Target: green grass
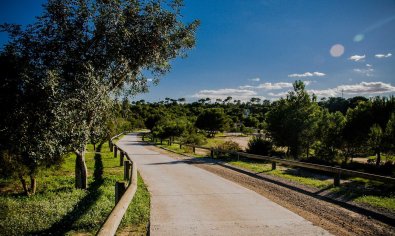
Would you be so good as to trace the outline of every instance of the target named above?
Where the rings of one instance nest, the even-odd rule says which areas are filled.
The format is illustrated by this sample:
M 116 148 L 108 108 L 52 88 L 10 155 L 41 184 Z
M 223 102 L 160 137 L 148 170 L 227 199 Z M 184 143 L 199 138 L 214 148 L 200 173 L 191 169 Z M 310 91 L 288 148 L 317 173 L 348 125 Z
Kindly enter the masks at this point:
M 379 207 L 391 210 L 395 212 L 395 198 L 394 196 L 390 197 L 372 196 L 362 196 L 354 199 L 354 201 L 361 203 L 368 204 L 372 206 Z
M 316 176 L 310 173 L 303 171 L 286 168 L 277 165 L 276 170 L 272 170 L 271 164 L 256 162 L 250 161 L 246 161 L 231 161 L 227 163 L 236 166 L 259 173 L 262 172 L 266 174 L 276 176 L 298 183 L 308 186 L 323 189 L 321 188 L 326 188 L 332 185 L 332 181 L 321 177 L 323 176 Z
M 74 169 L 75 157 L 72 153 L 66 157 L 64 162 L 60 167 L 42 171 L 37 178 L 38 185 L 36 195 L 28 197 L 21 194 L 21 189 L 18 182 L 3 179 L 2 184 L 13 187 L 19 187 L 15 192 L 2 192 L 0 196 L 0 235 L 52 234 L 57 235 L 62 234 L 66 235 L 85 234 L 92 235 L 96 233 L 114 206 L 114 183 L 123 179 L 123 167 L 119 167 L 119 158 L 114 158 L 108 147 L 108 141 L 101 146 L 101 154 L 92 153 L 92 145 L 88 145 L 88 151 L 86 155 L 86 161 L 89 175 L 88 179 L 89 185 L 89 190 L 78 190 L 74 188 Z M 129 207 L 121 225 L 125 231 L 126 227 L 138 234 L 144 235 L 146 226 L 149 220 L 149 192 L 139 176 L 139 186 L 132 203 Z

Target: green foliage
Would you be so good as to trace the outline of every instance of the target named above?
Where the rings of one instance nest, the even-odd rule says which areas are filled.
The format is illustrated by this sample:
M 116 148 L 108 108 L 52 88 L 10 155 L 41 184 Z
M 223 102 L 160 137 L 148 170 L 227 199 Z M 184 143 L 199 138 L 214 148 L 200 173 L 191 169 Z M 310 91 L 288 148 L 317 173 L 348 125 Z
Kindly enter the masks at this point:
M 345 125 L 346 120 L 342 113 L 338 112 L 332 113 L 325 109 L 322 113 L 322 115 L 318 123 L 318 128 L 317 133 L 318 141 L 314 145 L 315 153 L 315 157 L 327 163 L 333 162 L 338 155 L 339 155 L 339 151 L 342 147 L 343 141 L 343 129 Z
M 190 144 L 197 145 L 199 146 L 204 144 L 207 143 L 207 139 L 204 134 L 198 133 L 194 133 L 188 133 L 181 137 L 181 142 L 186 144 Z
M 306 91 L 302 81 L 296 81 L 294 84 L 294 91 L 289 92 L 286 99 L 281 99 L 273 103 L 271 108 L 266 117 L 267 130 L 274 143 L 278 146 L 285 146 L 289 148 L 291 157 L 299 158 L 304 148 L 309 154 L 309 149 L 314 139 L 318 123 L 320 113 L 320 109 Z
M 12 160 L 27 168 L 30 176 L 34 175 L 41 166 L 57 162 L 66 148 L 76 153 L 80 164 L 76 166 L 76 173 L 80 173 L 86 180 L 86 170 L 84 160 L 84 149 L 90 139 L 95 142 L 105 135 L 100 134 L 113 97 L 123 92 L 127 95 L 147 91 L 147 80 L 142 71 L 146 71 L 158 81 L 159 77 L 169 71 L 171 67 L 169 61 L 179 56 L 185 56 L 187 50 L 195 45 L 195 32 L 198 26 L 198 20 L 186 25 L 181 19 L 182 1 L 95 1 L 91 0 L 77 1 L 69 1 L 53 0 L 43 5 L 44 13 L 36 18 L 36 22 L 23 28 L 18 25 L 6 24 L 0 25 L 0 30 L 9 33 L 10 39 L 1 52 L 0 67 L 6 71 L 0 75 L 1 102 L 0 107 L 4 113 L 0 118 L 0 127 L 1 153 L 5 151 L 14 156 Z M 82 183 L 81 188 L 87 188 Z
M 197 118 L 195 125 L 196 127 L 209 133 L 210 136 L 214 136 L 215 132 L 227 130 L 228 128 L 228 122 L 229 122 L 228 118 L 224 112 L 225 111 L 221 108 L 208 108 L 210 109 L 203 110 L 203 111 Z
M 247 152 L 253 154 L 268 156 L 271 155 L 272 149 L 273 149 L 273 145 L 271 141 L 263 139 L 262 137 L 258 137 L 254 136 L 253 138 L 249 140 L 248 145 Z
M 182 118 L 182 117 L 176 119 L 172 119 L 169 117 L 162 117 L 155 125 L 152 129 L 152 133 L 157 137 L 164 139 L 172 137 L 179 137 L 186 133 L 187 131 L 192 129 L 192 125 L 186 118 Z
M 390 119 L 389 119 L 385 129 L 385 134 L 384 138 L 385 146 L 390 153 L 395 153 L 395 113 L 392 113 Z
M 370 127 L 369 137 L 367 142 L 370 147 L 375 153 L 377 155 L 376 160 L 376 165 L 379 165 L 381 160 L 380 159 L 381 150 L 384 144 L 383 143 L 383 132 L 381 128 L 378 124 L 373 124 L 372 127 Z

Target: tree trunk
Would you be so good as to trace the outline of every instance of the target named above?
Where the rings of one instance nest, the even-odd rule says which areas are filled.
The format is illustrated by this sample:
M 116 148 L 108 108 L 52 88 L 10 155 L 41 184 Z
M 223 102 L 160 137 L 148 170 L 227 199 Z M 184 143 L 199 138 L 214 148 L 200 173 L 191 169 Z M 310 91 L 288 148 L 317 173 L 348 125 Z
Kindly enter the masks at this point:
M 96 145 L 97 144 L 93 143 L 93 149 L 95 153 L 96 151 Z
M 376 153 L 376 166 L 379 166 L 381 161 L 381 155 L 380 150 L 377 150 Z
M 22 184 L 23 189 L 25 194 L 28 196 L 30 195 L 29 192 L 26 181 L 22 175 L 19 175 L 19 178 Z
M 34 175 L 30 175 L 30 182 L 31 180 L 30 185 L 30 194 L 34 195 L 36 192 L 36 188 L 37 184 L 36 179 Z
M 307 145 L 306 152 L 306 157 L 308 160 L 309 156 L 309 149 L 310 145 Z
M 77 158 L 76 156 L 75 175 L 75 187 L 78 189 L 87 189 L 87 169 L 85 161 L 85 151 L 81 151 L 83 152 L 76 152 Z

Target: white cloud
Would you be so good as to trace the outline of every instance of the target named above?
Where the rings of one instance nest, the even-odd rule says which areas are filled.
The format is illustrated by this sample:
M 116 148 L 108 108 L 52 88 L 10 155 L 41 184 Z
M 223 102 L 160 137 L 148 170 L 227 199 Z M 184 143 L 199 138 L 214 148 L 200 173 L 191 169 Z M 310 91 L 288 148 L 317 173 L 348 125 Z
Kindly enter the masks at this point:
M 275 83 L 268 82 L 264 83 L 263 83 L 256 86 L 249 85 L 239 86 L 239 89 L 255 89 L 272 90 L 279 90 L 293 87 L 293 84 L 289 82 L 279 82 Z M 306 86 L 317 81 L 313 81 L 307 80 L 305 81 L 303 81 Z
M 364 75 L 369 77 L 372 76 L 373 76 L 372 73 L 374 70 L 373 68 L 365 68 L 367 69 L 355 68 L 357 69 L 353 69 L 353 71 Z
M 271 90 L 276 90 L 286 88 L 292 87 L 293 86 L 292 83 L 284 82 L 273 83 L 267 82 L 268 83 L 263 83 L 257 86 L 256 88 L 260 89 Z
M 348 58 L 348 59 L 356 62 L 361 61 L 363 61 L 366 57 L 366 55 L 354 55 Z
M 284 91 L 286 92 L 274 93 L 268 93 L 269 96 L 276 97 L 286 97 L 288 95 L 289 91 Z
M 202 90 L 197 93 L 193 95 L 193 97 L 198 98 L 209 98 L 213 100 L 214 99 L 226 99 L 229 95 L 233 100 L 237 100 L 246 101 L 253 97 L 261 98 L 262 99 L 266 99 L 262 96 L 257 95 L 257 92 L 251 90 L 243 89 L 236 89 L 224 88 L 226 89 L 210 90 Z
M 311 84 L 311 83 L 318 82 L 316 81 L 311 81 L 307 80 L 302 82 L 307 86 Z
M 253 89 L 257 87 L 258 86 L 247 85 L 243 85 L 245 86 L 239 86 L 239 89 Z
M 343 94 L 356 95 L 360 94 L 367 95 L 381 94 L 395 92 L 395 87 L 390 84 L 382 82 L 362 82 L 358 84 L 348 85 L 340 85 L 334 88 L 327 89 L 321 90 L 307 90 L 310 94 L 314 93 L 316 95 L 320 97 L 331 97 L 340 96 L 343 92 Z
M 319 97 L 335 97 L 339 96 L 339 94 L 337 90 L 335 89 L 325 89 L 321 90 L 308 90 L 306 91 L 310 94 L 314 94 L 318 96 Z M 341 90 L 340 93 L 341 95 Z
M 319 72 L 306 72 L 302 74 L 298 74 L 294 73 L 295 74 L 289 74 L 288 77 L 311 77 L 316 76 L 321 77 L 326 75 L 325 73 Z
M 147 81 L 148 82 L 152 82 L 154 80 L 152 78 L 148 78 Z
M 257 82 L 261 81 L 260 80 L 260 78 L 258 77 L 254 78 L 251 78 L 250 81 Z
M 367 64 L 366 63 L 366 68 L 357 68 L 353 69 L 353 71 L 368 77 L 373 76 L 373 72 L 374 70 L 372 66 L 373 65 Z
M 375 57 L 378 58 L 387 58 L 392 56 L 392 53 L 388 53 L 386 54 L 376 54 Z

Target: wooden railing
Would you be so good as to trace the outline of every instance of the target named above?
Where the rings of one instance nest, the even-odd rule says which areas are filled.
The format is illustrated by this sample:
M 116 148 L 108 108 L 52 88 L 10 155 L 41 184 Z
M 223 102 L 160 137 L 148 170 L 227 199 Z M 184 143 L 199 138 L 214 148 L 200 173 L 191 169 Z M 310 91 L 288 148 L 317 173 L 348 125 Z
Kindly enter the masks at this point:
M 115 235 L 116 232 L 128 207 L 133 199 L 134 196 L 137 190 L 137 167 L 136 165 L 125 151 L 115 144 L 113 142 L 114 139 L 126 133 L 124 132 L 120 134 L 111 138 L 109 142 L 110 144 L 110 150 L 114 151 L 114 157 L 117 157 L 117 151 L 121 152 L 120 153 L 120 165 L 124 167 L 124 179 L 128 184 L 126 188 L 126 182 L 117 182 L 115 186 L 115 200 L 116 204 L 104 223 L 97 233 L 96 235 L 102 236 Z M 125 156 L 127 160 L 123 160 Z
M 341 177 L 345 176 L 354 177 L 359 177 L 372 180 L 380 181 L 386 183 L 390 183 L 395 184 L 395 178 L 367 173 L 363 172 L 345 169 L 337 167 L 322 165 L 291 160 L 284 159 L 276 157 L 265 156 L 246 153 L 247 152 L 240 152 L 224 150 L 216 148 L 210 148 L 201 146 L 184 144 L 183 143 L 175 142 L 168 141 L 168 144 L 179 144 L 180 148 L 184 146 L 192 148 L 193 152 L 195 153 L 196 148 L 202 149 L 210 151 L 210 155 L 213 159 L 216 153 L 223 153 L 237 155 L 241 157 L 245 157 L 251 159 L 263 160 L 267 161 L 272 162 L 272 169 L 276 169 L 276 164 L 278 163 L 289 166 L 297 167 L 301 167 L 309 169 L 323 171 L 329 173 L 334 174 L 334 185 L 339 187 Z

